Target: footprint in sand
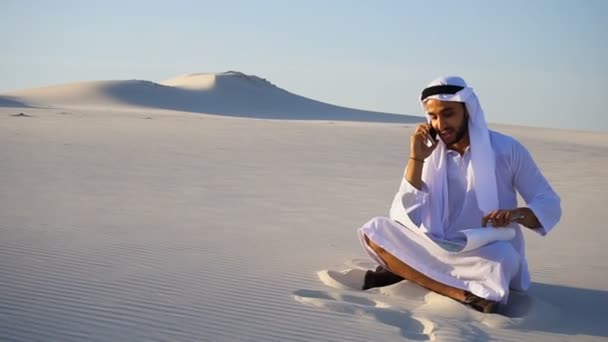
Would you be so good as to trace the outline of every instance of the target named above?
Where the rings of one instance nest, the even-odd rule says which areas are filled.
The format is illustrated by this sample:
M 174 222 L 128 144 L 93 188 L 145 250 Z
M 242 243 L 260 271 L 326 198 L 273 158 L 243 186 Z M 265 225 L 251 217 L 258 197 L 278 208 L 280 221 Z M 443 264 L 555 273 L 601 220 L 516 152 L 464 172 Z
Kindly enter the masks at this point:
M 362 291 L 363 283 L 363 278 L 367 269 L 373 269 L 377 266 L 373 263 L 359 264 L 352 262 L 348 265 L 354 268 L 343 271 L 324 270 L 316 273 L 322 283 L 329 287 L 340 290 Z M 391 298 L 392 303 L 398 306 L 417 307 L 425 303 L 425 297 L 430 291 L 411 282 L 405 280 L 389 286 L 381 287 L 365 291 L 365 293 L 383 295 Z
M 343 271 L 323 270 L 316 273 L 319 278 L 325 285 L 333 288 L 343 290 L 361 290 L 365 273 L 367 270 L 374 269 L 378 265 L 374 262 L 362 259 L 354 259 L 347 262 L 346 266 L 351 268 Z M 417 285 L 407 281 L 403 281 L 394 285 L 371 290 L 372 291 L 395 298 L 406 299 L 409 301 L 416 301 L 422 304 L 428 301 L 425 299 L 431 292 Z M 513 291 L 508 304 L 499 306 L 498 313 L 500 316 L 519 319 L 528 316 L 535 311 L 535 307 L 532 302 L 532 298 L 526 294 Z M 461 306 L 454 302 L 454 306 L 460 309 Z
M 537 326 L 540 318 L 554 320 L 547 317 L 560 316 L 550 304 L 531 297 L 524 293 L 512 292 L 508 305 L 501 305 L 496 314 L 481 314 L 448 298 L 432 292 L 406 280 L 390 286 L 365 291 L 361 290 L 365 273 L 368 269 L 373 269 L 378 265 L 367 260 L 355 259 L 347 262 L 345 266 L 350 268 L 342 271 L 324 270 L 317 272 L 319 279 L 327 286 L 341 291 L 333 294 L 319 291 L 307 291 L 303 290 L 295 292 L 295 299 L 300 302 L 334 311 L 367 316 L 382 323 L 400 328 L 402 336 L 416 339 L 432 339 L 436 334 L 430 332 L 445 324 L 452 326 L 448 322 L 460 322 L 479 323 L 492 328 L 517 328 Z M 369 299 L 383 295 L 391 303 Z M 353 291 L 361 291 L 361 297 L 345 294 Z M 433 317 L 433 322 L 419 317 Z M 438 319 L 444 322 L 439 324 Z
M 322 282 L 326 285 L 333 288 L 345 290 L 362 290 L 364 279 L 365 274 L 366 270 L 360 269 L 355 268 L 343 271 L 325 270 L 317 272 L 317 275 Z
M 361 297 L 345 294 L 311 290 L 299 290 L 294 292 L 294 299 L 301 303 L 325 309 L 336 312 L 345 313 L 366 317 L 374 320 L 400 329 L 401 336 L 409 339 L 423 341 L 434 340 L 435 336 L 432 332 L 434 328 L 434 324 L 428 320 L 420 318 L 413 317 L 409 311 L 395 309 L 386 303 L 379 301 Z
M 346 267 L 351 268 L 363 270 L 370 270 L 374 269 L 379 265 L 375 262 L 367 259 L 351 259 L 353 260 L 348 260 L 345 264 Z
M 377 265 L 367 262 L 363 264 L 355 261 L 348 264 L 353 268 L 342 271 L 328 270 L 324 270 L 317 272 L 317 276 L 326 286 L 342 290 L 362 290 L 363 281 L 366 270 L 370 269 L 374 269 Z M 406 280 L 393 285 L 369 290 L 368 293 L 378 293 L 410 302 L 417 302 L 423 305 L 425 296 L 429 293 L 429 291 L 415 284 Z

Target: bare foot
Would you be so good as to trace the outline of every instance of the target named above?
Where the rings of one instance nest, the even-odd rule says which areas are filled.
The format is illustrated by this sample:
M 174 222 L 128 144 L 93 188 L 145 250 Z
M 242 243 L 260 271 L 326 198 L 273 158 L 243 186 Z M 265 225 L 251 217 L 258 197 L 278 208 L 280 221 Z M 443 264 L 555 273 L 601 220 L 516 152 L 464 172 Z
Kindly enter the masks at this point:
M 485 299 L 477 296 L 469 292 L 466 291 L 465 298 L 462 303 L 480 312 L 485 313 L 492 313 L 496 312 L 498 304 L 497 302 Z

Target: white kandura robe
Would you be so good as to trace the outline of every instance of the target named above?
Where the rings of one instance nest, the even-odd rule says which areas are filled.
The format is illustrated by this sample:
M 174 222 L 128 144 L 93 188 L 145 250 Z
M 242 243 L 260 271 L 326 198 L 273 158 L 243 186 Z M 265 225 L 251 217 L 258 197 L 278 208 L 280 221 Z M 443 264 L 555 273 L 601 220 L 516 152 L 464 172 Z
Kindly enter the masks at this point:
M 375 217 L 358 230 L 359 239 L 370 256 L 379 263 L 386 266 L 373 250 L 364 241 L 364 235 L 400 260 L 429 277 L 441 283 L 465 290 L 484 298 L 505 303 L 508 299 L 509 289 L 525 290 L 529 287 L 530 279 L 525 253 L 523 234 L 519 225 L 512 222 L 516 232 L 515 238 L 509 241 L 498 241 L 475 250 L 458 254 L 449 253 L 420 236 L 423 232 L 414 232 L 397 223 L 406 214 L 415 225 L 420 226 L 422 214 L 430 208 L 428 188 L 424 184 L 422 191 L 415 188 L 404 178 L 390 208 L 390 217 Z M 557 223 L 561 216 L 560 199 L 543 176 L 526 148 L 513 138 L 490 130 L 490 140 L 496 156 L 496 166 L 495 170 L 499 202 L 500 209 L 513 209 L 517 207 L 517 190 L 543 226 L 534 230 L 542 235 L 546 235 Z M 462 156 L 454 151 L 447 151 L 448 202 L 450 216 L 443 235 L 444 240 L 460 241 L 461 235 L 455 233 L 461 230 L 480 227 L 483 214 L 478 207 L 473 184 L 467 184 L 467 168 L 470 161 L 470 148 Z

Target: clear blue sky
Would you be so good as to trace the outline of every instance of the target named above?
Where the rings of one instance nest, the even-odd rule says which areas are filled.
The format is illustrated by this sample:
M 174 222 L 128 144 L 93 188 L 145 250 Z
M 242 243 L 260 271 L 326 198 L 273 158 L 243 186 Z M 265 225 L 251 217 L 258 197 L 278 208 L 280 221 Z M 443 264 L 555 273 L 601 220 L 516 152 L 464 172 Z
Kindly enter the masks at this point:
M 431 1 L 317 1 L 255 0 L 244 1 L 114 1 L 50 1 L 3 0 L 0 6 L 0 92 L 76 81 L 110 79 L 140 79 L 159 81 L 185 73 L 236 70 L 263 77 L 289 91 L 326 102 L 363 109 L 423 115 L 416 100 L 421 88 L 438 75 L 461 74 L 476 90 L 490 122 L 608 131 L 608 110 L 604 100 L 608 95 L 608 1 L 599 0 Z

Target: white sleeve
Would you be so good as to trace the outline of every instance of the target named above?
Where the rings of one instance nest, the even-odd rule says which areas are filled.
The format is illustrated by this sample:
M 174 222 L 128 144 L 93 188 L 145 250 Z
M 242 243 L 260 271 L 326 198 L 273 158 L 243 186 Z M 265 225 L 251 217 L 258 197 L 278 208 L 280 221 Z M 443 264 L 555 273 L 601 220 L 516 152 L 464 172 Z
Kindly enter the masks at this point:
M 513 179 L 516 190 L 521 194 L 527 205 L 534 213 L 543 227 L 534 230 L 542 235 L 546 235 L 559 221 L 561 217 L 561 201 L 559 197 L 552 188 L 535 163 L 527 149 L 521 143 L 516 143 L 513 153 Z
M 404 177 L 402 180 L 399 190 L 393 200 L 390 210 L 389 217 L 398 222 L 408 222 L 404 219 L 404 215 L 408 216 L 410 221 L 420 227 L 421 222 L 421 212 L 425 206 L 428 206 L 428 199 L 429 197 L 428 190 L 425 184 L 423 182 L 422 190 L 420 190 L 411 185 Z

